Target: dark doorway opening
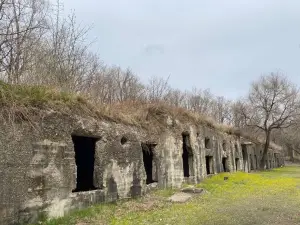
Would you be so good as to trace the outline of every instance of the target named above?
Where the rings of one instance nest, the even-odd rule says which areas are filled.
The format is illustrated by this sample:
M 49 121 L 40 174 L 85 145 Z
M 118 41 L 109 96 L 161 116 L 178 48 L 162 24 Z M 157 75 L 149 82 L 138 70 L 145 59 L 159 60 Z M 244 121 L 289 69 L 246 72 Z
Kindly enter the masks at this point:
M 239 158 L 235 158 L 235 161 L 236 171 L 238 171 L 240 167 L 240 163 L 239 165 L 240 161 L 239 163 Z
M 158 181 L 156 180 L 155 180 L 157 176 L 155 176 L 155 179 L 153 176 L 154 172 L 156 174 L 157 172 L 156 164 L 154 160 L 154 149 L 156 145 L 157 144 L 146 144 L 142 143 L 143 161 L 146 174 L 146 184 L 150 184 Z
M 253 159 L 251 153 L 250 156 L 250 170 L 254 170 Z
M 243 144 L 242 146 L 242 150 L 243 160 L 244 171 L 249 171 L 245 169 L 248 167 L 248 160 L 247 149 L 246 145 Z
M 71 192 L 77 192 L 94 190 L 97 189 L 94 185 L 93 181 L 94 173 L 95 150 L 96 142 L 100 139 L 90 137 L 76 136 L 72 136 L 73 144 L 74 144 L 75 158 L 77 169 L 76 188 Z
M 223 172 L 228 172 L 229 171 L 228 168 L 227 158 L 225 157 L 223 157 L 222 160 Z
M 276 158 L 276 167 L 279 167 L 280 166 L 280 162 L 278 156 L 276 156 L 275 160 Z
M 214 173 L 213 172 L 213 157 L 211 156 L 207 156 L 205 157 L 206 161 L 206 167 L 207 175 L 210 174 Z
M 194 175 L 193 172 L 193 154 L 190 142 L 190 138 L 189 134 L 185 133 L 182 134 L 183 142 L 183 152 L 182 156 L 183 162 L 183 167 L 184 177 L 189 177 Z
M 258 171 L 259 167 L 259 161 L 257 155 L 255 155 L 255 162 L 256 168 Z

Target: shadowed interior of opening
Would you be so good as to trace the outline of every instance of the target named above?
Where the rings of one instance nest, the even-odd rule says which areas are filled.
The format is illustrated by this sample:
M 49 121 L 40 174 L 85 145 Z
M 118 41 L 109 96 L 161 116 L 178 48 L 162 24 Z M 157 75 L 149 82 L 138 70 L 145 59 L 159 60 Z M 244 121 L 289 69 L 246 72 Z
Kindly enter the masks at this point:
M 259 167 L 259 163 L 257 155 L 255 155 L 255 163 L 257 170 Z
M 148 184 L 156 182 L 153 177 L 153 168 L 156 172 L 156 168 L 153 167 L 154 162 L 153 157 L 154 157 L 153 153 L 154 145 L 150 145 L 142 143 L 143 161 L 146 174 L 146 184 Z
M 254 170 L 254 165 L 252 155 L 250 153 L 250 170 Z
M 242 147 L 243 162 L 244 167 L 244 171 L 246 171 L 246 165 L 248 161 L 247 150 L 246 145 L 243 144 Z
M 223 171 L 226 172 L 228 172 L 227 163 L 227 158 L 225 157 L 223 157 L 222 160 Z
M 206 168 L 207 174 L 212 174 L 213 173 L 212 169 L 213 170 L 212 166 L 213 158 L 212 156 L 207 156 L 205 157 L 206 161 Z
M 189 134 L 182 133 L 183 143 L 183 152 L 182 156 L 183 160 L 183 167 L 184 177 L 188 177 L 193 176 L 193 168 L 192 170 L 193 162 L 193 155 L 192 150 L 190 144 Z
M 76 188 L 72 191 L 74 192 L 87 191 L 98 189 L 94 186 L 93 180 L 94 172 L 95 151 L 95 147 L 96 143 L 98 140 L 97 138 L 78 136 L 72 136 L 72 138 L 74 146 L 75 154 L 75 158 L 77 169 Z

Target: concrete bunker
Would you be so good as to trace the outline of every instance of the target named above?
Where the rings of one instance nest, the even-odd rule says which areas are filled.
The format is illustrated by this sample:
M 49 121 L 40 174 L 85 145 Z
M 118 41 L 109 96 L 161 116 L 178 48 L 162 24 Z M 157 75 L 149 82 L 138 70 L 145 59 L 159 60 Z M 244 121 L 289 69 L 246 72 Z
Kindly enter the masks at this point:
M 99 139 L 100 138 L 82 136 L 72 135 L 72 139 L 74 146 L 76 167 L 76 188 L 71 192 L 80 192 L 93 190 L 97 189 L 94 185 L 94 171 L 95 155 L 95 151 L 96 143 Z
M 207 175 L 212 174 L 213 174 L 213 156 L 207 156 L 205 157 L 206 163 L 206 169 Z
M 223 157 L 222 160 L 222 164 L 223 172 L 229 172 L 228 165 L 228 158 L 227 157 Z
M 33 111 L 42 115 L 44 121 L 38 121 L 39 117 L 32 117 L 33 121 L 24 120 L 21 124 L 14 124 L 18 129 L 17 138 L 8 138 L 13 134 L 9 123 L 4 122 L 0 139 L 1 163 L 1 185 L 0 203 L 5 207 L 0 208 L 0 225 L 36 223 L 40 216 L 50 218 L 66 215 L 72 211 L 85 208 L 92 205 L 140 196 L 155 188 L 178 188 L 182 186 L 182 182 L 193 184 L 200 182 L 207 174 L 215 174 L 222 171 L 222 157 L 227 156 L 229 169 L 233 171 L 235 157 L 240 159 L 240 171 L 243 167 L 240 143 L 247 143 L 247 153 L 260 157 L 259 152 L 262 148 L 262 143 L 254 143 L 250 146 L 248 139 L 221 131 L 187 118 L 185 114 L 177 116 L 175 111 L 168 114 L 169 108 L 157 108 L 149 106 L 140 110 L 147 112 L 147 128 L 144 123 L 139 126 L 128 123 L 124 123 L 120 120 L 98 115 L 97 113 L 86 113 L 70 109 L 74 113 L 69 116 L 59 111 L 43 108 L 40 113 L 37 109 Z M 189 153 L 187 159 L 189 178 L 183 178 L 183 160 L 182 155 L 184 150 Z M 148 154 L 143 155 L 141 141 L 148 144 L 148 140 L 157 141 L 157 145 L 148 147 Z M 279 165 L 284 164 L 284 157 L 279 150 L 276 160 Z M 225 153 L 221 150 L 224 139 L 228 145 Z M 238 143 L 238 154 L 233 151 L 234 143 Z M 145 166 L 142 158 L 153 163 Z M 182 131 L 188 131 L 187 137 L 182 137 Z M 145 185 L 156 180 L 159 184 Z M 31 122 L 37 125 L 36 129 L 32 129 Z M 89 191 L 100 187 L 104 190 Z M 162 126 L 156 127 L 160 121 Z M 96 135 L 104 135 L 103 139 Z M 72 190 L 76 192 L 72 194 Z
M 194 176 L 193 161 L 193 152 L 191 146 L 190 137 L 189 133 L 185 132 L 182 133 L 182 137 L 183 145 L 182 144 L 183 152 L 182 157 L 183 163 L 183 167 L 184 177 L 187 177 Z
M 144 167 L 146 174 L 146 184 L 150 184 L 156 182 L 157 182 L 157 164 L 154 155 L 154 149 L 156 145 L 156 143 L 142 143 L 141 146 L 142 146 L 143 160 Z

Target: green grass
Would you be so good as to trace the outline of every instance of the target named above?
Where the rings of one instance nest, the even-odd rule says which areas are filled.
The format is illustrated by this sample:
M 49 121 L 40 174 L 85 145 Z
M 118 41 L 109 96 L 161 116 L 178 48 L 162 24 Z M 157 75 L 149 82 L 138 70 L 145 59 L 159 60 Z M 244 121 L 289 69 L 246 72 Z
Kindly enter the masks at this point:
M 171 106 L 163 102 L 149 103 L 141 101 L 132 101 L 116 102 L 113 104 L 97 104 L 82 93 L 79 95 L 71 90 L 67 92 L 61 91 L 54 87 L 35 85 L 11 85 L 0 80 L 0 116 L 12 118 L 16 116 L 22 119 L 30 120 L 40 112 L 31 113 L 30 110 L 52 110 L 68 114 L 90 116 L 96 118 L 104 118 L 113 121 L 131 125 L 141 126 L 148 129 L 153 128 L 156 132 L 161 133 L 157 128 L 165 129 L 165 116 L 170 115 L 174 118 L 178 119 L 182 122 L 191 122 L 204 125 L 222 132 L 239 136 L 245 136 L 240 129 L 226 125 L 217 123 L 212 119 L 204 115 L 187 110 L 183 108 Z M 258 142 L 255 138 L 247 135 L 247 139 Z M 150 122 L 151 119 L 151 126 L 149 126 Z M 7 114 L 13 114 L 8 116 Z M 147 115 L 147 121 L 145 115 Z M 39 120 L 40 118 L 35 119 Z
M 0 82 L 0 120 L 7 122 L 16 123 L 24 121 L 31 121 L 31 126 L 42 119 L 50 110 L 68 115 L 79 115 L 90 116 L 98 119 L 99 118 L 104 117 L 109 118 L 101 112 L 87 100 L 83 97 L 74 93 L 59 91 L 53 88 L 42 86 L 18 85 L 10 85 L 1 81 Z
M 84 99 L 77 95 L 66 92 L 59 91 L 43 86 L 18 85 L 10 85 L 1 81 L 0 82 L 0 105 L 4 106 L 19 105 L 27 107 L 35 107 L 42 108 L 46 106 L 52 106 L 56 104 L 62 104 L 70 106 L 75 105 L 81 104 L 85 104 L 86 102 Z
M 11 85 L 0 80 L 0 117 L 2 110 L 2 114 L 15 113 L 27 114 L 30 118 L 28 110 L 34 109 L 41 109 L 52 110 L 69 114 L 88 115 L 97 118 L 101 117 L 106 119 L 120 122 L 132 125 L 143 126 L 149 128 L 149 124 L 145 119 L 145 115 L 153 115 L 148 118 L 153 120 L 151 124 L 153 129 L 155 122 L 157 127 L 165 128 L 165 124 L 160 122 L 165 120 L 165 115 L 171 115 L 182 121 L 188 121 L 196 123 L 200 123 L 204 125 L 229 134 L 241 135 L 239 129 L 222 124 L 218 124 L 212 119 L 200 114 L 181 108 L 170 106 L 165 103 L 148 103 L 141 101 L 132 101 L 116 102 L 112 104 L 98 104 L 84 96 L 82 92 L 81 95 L 76 94 L 70 90 L 67 92 L 61 91 L 56 88 L 52 88 L 47 86 L 29 85 Z
M 240 172 L 231 174 L 227 173 L 222 173 L 207 179 L 197 186 L 207 190 L 206 194 L 196 196 L 189 202 L 182 204 L 178 204 L 170 203 L 167 199 L 170 195 L 174 193 L 174 190 L 160 190 L 137 200 L 122 201 L 115 204 L 105 204 L 99 205 L 83 210 L 74 213 L 66 217 L 52 220 L 43 223 L 47 225 L 72 224 L 125 224 L 160 224 L 164 225 L 168 224 L 223 225 L 229 225 L 233 224 L 244 225 L 287 225 L 300 224 L 300 167 L 296 166 L 276 169 L 269 171 L 248 174 Z M 229 176 L 228 180 L 224 181 L 224 176 Z

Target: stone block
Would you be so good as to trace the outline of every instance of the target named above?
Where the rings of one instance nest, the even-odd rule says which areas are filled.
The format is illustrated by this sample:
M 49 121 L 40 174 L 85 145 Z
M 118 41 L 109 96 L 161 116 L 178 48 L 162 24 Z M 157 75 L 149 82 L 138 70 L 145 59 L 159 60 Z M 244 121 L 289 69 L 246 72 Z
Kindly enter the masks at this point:
M 176 193 L 169 198 L 169 201 L 177 203 L 184 203 L 191 199 L 192 198 L 192 194 L 180 192 L 178 193 Z

